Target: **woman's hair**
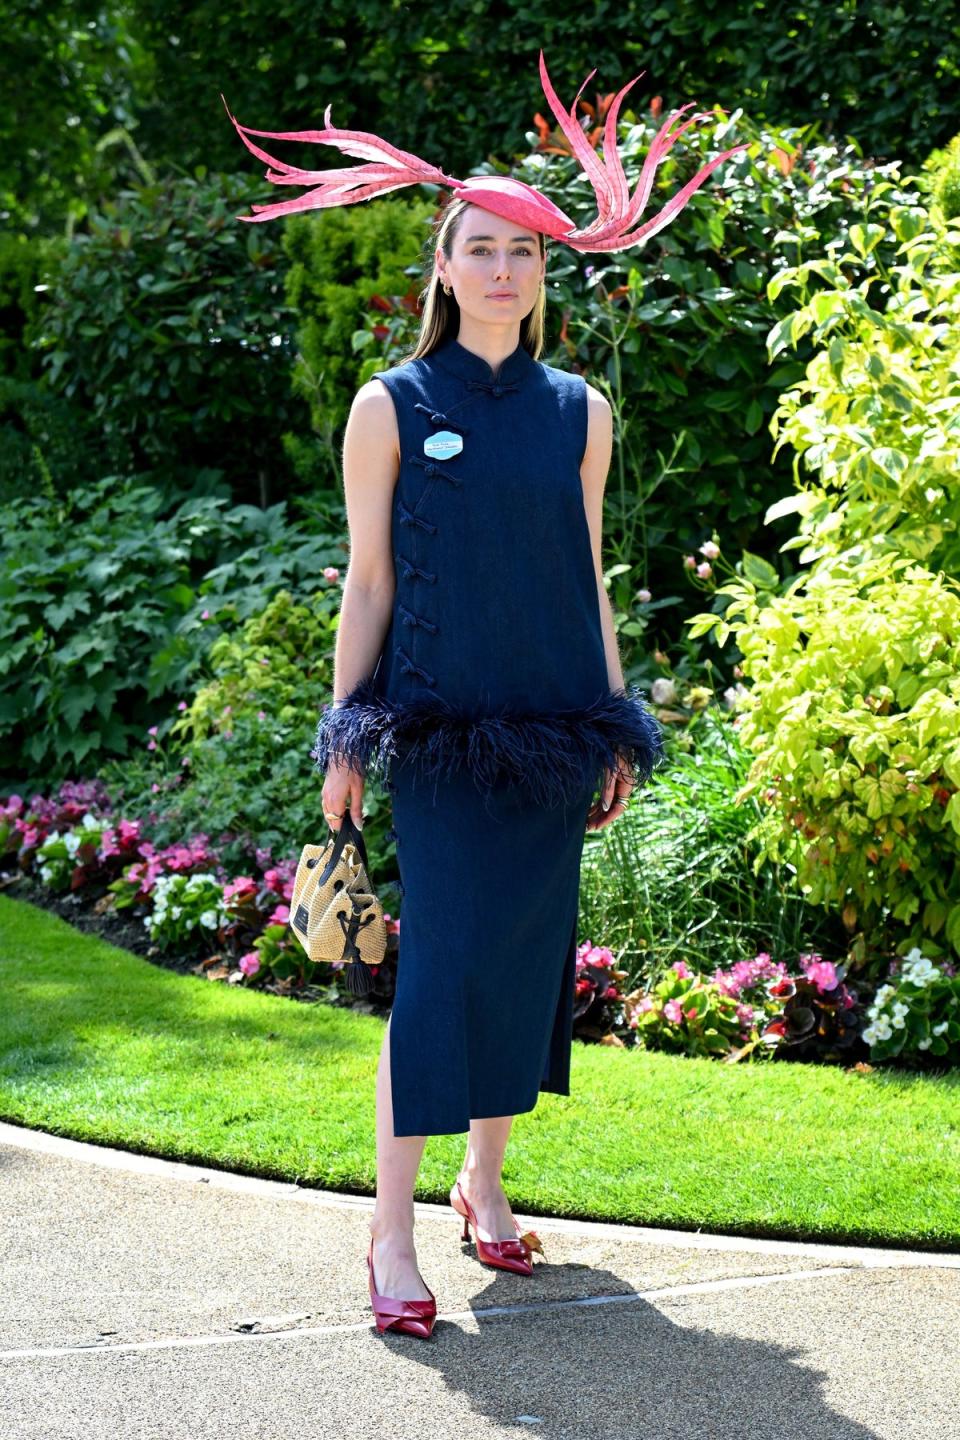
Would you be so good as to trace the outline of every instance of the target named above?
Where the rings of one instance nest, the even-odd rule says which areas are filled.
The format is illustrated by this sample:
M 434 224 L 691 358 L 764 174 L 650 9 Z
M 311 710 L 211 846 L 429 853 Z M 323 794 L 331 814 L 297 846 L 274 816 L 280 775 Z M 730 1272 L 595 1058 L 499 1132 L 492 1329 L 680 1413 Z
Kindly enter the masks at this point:
M 455 296 L 444 292 L 434 261 L 435 250 L 439 246 L 448 260 L 452 257 L 454 241 L 465 211 L 473 203 L 465 199 L 453 199 L 444 208 L 434 226 L 430 246 L 430 277 L 419 298 L 422 305 L 420 332 L 414 349 L 397 363 L 402 364 L 426 356 L 457 335 L 460 323 L 460 311 Z M 545 286 L 541 284 L 534 307 L 522 320 L 520 326 L 520 342 L 534 360 L 539 359 L 544 346 Z M 541 256 L 545 254 L 544 232 L 536 232 Z

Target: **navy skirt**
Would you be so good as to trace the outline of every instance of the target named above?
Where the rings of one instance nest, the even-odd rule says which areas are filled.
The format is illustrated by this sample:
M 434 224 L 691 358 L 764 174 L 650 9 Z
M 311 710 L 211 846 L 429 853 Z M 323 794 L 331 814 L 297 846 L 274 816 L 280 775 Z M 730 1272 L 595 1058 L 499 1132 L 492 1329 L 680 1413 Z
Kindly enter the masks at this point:
M 540 1090 L 569 1095 L 581 855 L 593 786 L 576 802 L 538 808 L 507 783 L 481 794 L 468 770 L 441 781 L 427 781 L 398 765 L 392 775 L 393 822 L 403 894 L 396 992 L 389 1026 L 389 1052 L 395 1136 L 466 1132 L 472 1119 L 513 1115 L 534 1109 Z

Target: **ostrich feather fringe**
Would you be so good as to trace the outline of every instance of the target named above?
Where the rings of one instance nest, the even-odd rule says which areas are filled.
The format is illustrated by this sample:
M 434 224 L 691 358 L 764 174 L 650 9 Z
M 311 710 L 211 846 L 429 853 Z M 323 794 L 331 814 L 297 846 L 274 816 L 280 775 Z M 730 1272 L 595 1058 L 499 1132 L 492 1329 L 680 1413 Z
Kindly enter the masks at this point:
M 521 789 L 533 804 L 549 807 L 578 799 L 592 782 L 595 791 L 602 787 L 605 768 L 616 769 L 625 763 L 638 785 L 647 783 L 664 758 L 663 732 L 646 708 L 636 685 L 613 691 L 583 707 L 531 712 L 502 707 L 497 713 L 479 716 L 434 694 L 393 703 L 375 692 L 371 676 L 358 683 L 339 704 L 325 708 L 318 723 L 312 757 L 323 774 L 333 758 L 387 779 L 392 762 L 411 767 L 416 776 L 435 782 L 467 769 L 481 793 L 504 781 Z

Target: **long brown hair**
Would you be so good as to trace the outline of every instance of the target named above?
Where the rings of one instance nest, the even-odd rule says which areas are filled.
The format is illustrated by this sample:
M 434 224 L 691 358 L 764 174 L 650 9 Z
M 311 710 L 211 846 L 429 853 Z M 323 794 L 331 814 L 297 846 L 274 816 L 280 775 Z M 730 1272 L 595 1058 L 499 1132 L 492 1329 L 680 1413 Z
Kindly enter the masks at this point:
M 419 298 L 422 308 L 420 330 L 414 349 L 397 363 L 402 364 L 428 355 L 449 339 L 456 338 L 460 327 L 460 308 L 454 295 L 445 294 L 434 261 L 435 250 L 439 246 L 448 260 L 452 257 L 454 242 L 464 213 L 472 202 L 465 199 L 453 199 L 445 206 L 433 226 L 429 251 L 430 276 Z M 544 350 L 545 285 L 541 283 L 535 305 L 520 323 L 520 342 L 534 360 L 538 359 Z M 545 238 L 543 232 L 537 232 L 541 258 L 545 255 Z

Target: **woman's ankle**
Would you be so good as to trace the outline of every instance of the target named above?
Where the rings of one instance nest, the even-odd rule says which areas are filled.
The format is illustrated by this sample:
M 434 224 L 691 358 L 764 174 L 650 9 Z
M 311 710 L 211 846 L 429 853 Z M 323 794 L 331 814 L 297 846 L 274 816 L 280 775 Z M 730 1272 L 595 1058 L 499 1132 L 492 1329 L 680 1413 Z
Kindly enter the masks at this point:
M 379 1215 L 375 1212 L 368 1221 L 368 1226 L 371 1236 L 378 1241 L 392 1241 L 413 1247 L 413 1220 L 409 1217 L 386 1214 Z

